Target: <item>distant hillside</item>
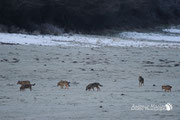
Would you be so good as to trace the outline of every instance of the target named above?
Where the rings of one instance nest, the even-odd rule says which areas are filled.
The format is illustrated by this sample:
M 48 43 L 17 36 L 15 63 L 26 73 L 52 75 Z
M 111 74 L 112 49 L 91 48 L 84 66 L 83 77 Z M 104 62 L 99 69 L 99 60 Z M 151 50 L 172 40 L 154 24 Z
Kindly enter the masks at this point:
M 56 33 L 64 31 L 67 32 L 71 31 L 78 32 L 85 32 L 89 33 L 98 31 L 117 29 L 127 29 L 152 27 L 157 25 L 180 24 L 180 0 L 111 0 L 50 0 L 0 0 L 0 31 L 11 32 L 22 31 L 22 30 L 31 32 L 35 31 L 39 31 L 41 33 Z

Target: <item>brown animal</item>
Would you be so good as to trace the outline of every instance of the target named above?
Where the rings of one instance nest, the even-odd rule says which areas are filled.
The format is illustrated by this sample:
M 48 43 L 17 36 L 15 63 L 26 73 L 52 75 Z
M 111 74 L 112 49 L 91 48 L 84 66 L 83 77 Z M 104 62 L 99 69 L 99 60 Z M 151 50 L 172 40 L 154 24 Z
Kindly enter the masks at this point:
M 92 88 L 94 92 L 94 88 L 97 88 L 97 91 L 100 90 L 99 85 L 100 87 L 104 86 L 99 83 L 91 83 L 86 86 L 86 91 L 89 90 L 89 92 Z
M 57 83 L 58 84 L 56 85 L 61 87 L 62 90 L 65 85 L 65 89 L 67 89 L 71 86 L 70 85 L 69 86 L 70 82 L 61 80 L 61 81 Z
M 168 85 L 163 85 L 162 87 L 162 91 L 164 88 L 165 92 L 167 92 L 165 91 L 171 92 L 171 90 L 172 86 Z
M 139 86 L 145 85 L 144 84 L 144 78 L 141 76 L 140 75 L 138 79 L 139 81 Z
M 22 86 L 21 84 L 20 91 L 26 90 L 24 89 L 29 88 L 31 92 L 32 88 L 32 86 L 36 85 L 34 84 L 23 84 Z
M 18 81 L 17 84 L 23 85 L 28 84 L 30 84 L 30 81 Z

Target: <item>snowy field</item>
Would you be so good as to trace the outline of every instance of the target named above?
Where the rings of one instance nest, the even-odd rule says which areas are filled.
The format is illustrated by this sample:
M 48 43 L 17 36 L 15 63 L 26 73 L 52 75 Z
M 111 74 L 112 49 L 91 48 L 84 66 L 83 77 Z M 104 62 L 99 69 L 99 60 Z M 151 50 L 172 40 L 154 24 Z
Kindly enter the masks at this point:
M 180 120 L 180 61 L 180 41 L 178 32 L 174 33 L 169 28 L 168 32 L 154 33 L 125 32 L 119 34 L 115 37 L 89 36 L 85 35 L 40 36 L 17 34 L 10 34 L 0 33 L 0 116 L 0 120 L 122 120 L 129 120 L 133 119 L 142 120 Z M 32 92 L 28 89 L 23 92 L 19 90 L 20 86 L 15 83 L 20 80 L 28 80 L 37 84 L 32 87 Z M 86 85 L 93 82 L 98 82 L 102 84 L 101 91 L 85 91 Z M 66 80 L 71 82 L 69 89 L 60 89 L 56 84 L 61 80 Z M 165 84 L 173 86 L 172 92 L 164 92 L 160 87 Z M 143 76 L 145 80 L 145 85 L 141 87 L 138 86 L 138 78 L 139 74 Z M 169 102 L 173 107 L 169 112 L 165 106 Z M 140 106 L 147 109 L 137 110 Z M 147 108 L 147 106 L 153 106 Z
M 180 29 L 163 29 L 161 32 L 157 33 L 150 33 L 130 32 L 124 32 L 114 35 L 114 37 L 102 36 L 83 35 L 79 34 L 72 34 L 74 35 L 64 34 L 59 36 L 45 35 L 34 35 L 18 34 L 0 33 L 0 42 L 7 43 L 11 43 L 27 45 L 31 44 L 40 45 L 50 45 L 73 46 L 95 47 L 103 46 L 126 47 L 167 47 L 180 48 Z

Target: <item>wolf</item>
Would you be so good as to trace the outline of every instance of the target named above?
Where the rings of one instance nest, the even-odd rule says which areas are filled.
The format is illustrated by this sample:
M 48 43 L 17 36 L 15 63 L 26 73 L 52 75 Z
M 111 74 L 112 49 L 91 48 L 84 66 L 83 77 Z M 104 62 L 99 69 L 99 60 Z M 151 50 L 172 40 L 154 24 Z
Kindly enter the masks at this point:
M 145 85 L 144 84 L 144 78 L 141 76 L 140 75 L 138 79 L 139 81 L 139 86 Z
M 32 86 L 36 85 L 34 84 L 36 83 L 32 84 L 25 84 L 21 85 L 20 90 L 21 91 L 26 90 L 24 89 L 29 88 L 31 92 L 32 90 Z
M 164 88 L 165 92 L 167 92 L 165 91 L 171 92 L 171 90 L 172 86 L 168 85 L 163 85 L 162 87 L 162 91 Z
M 100 90 L 99 86 L 102 87 L 104 86 L 99 83 L 91 83 L 86 86 L 86 91 L 89 90 L 89 92 L 92 88 L 94 92 L 94 88 L 97 88 L 97 91 Z
M 26 84 L 30 84 L 30 81 L 19 81 L 16 83 L 22 85 Z
M 70 82 L 61 80 L 61 81 L 58 82 L 57 85 L 58 86 L 62 87 L 61 88 L 62 90 L 65 85 L 65 89 L 68 89 L 70 86 Z

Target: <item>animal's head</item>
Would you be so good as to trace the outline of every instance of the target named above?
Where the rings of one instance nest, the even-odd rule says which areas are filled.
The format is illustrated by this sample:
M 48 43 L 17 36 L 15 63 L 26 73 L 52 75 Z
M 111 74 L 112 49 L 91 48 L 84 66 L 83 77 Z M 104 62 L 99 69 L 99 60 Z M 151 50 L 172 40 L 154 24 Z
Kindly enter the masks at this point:
M 86 87 L 86 91 L 90 89 L 89 87 Z
M 166 87 L 171 88 L 173 87 L 169 85 L 165 85 L 167 86 Z
M 91 89 L 90 85 L 87 85 L 86 87 L 86 91 Z
M 21 84 L 21 81 L 18 81 L 17 84 Z
M 99 83 L 98 84 L 98 85 L 102 87 L 104 86 Z
M 70 82 L 68 82 L 68 86 L 70 87 Z

